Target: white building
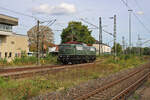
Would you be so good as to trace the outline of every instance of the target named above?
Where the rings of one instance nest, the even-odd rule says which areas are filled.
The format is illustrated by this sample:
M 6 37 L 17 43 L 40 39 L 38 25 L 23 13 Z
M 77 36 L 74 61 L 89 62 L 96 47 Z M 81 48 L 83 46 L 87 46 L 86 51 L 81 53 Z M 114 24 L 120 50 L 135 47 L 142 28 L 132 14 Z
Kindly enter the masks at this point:
M 1 58 L 4 59 L 4 58 L 7 59 L 9 61 L 10 61 L 16 57 L 21 57 L 23 51 L 27 53 L 29 51 L 28 44 L 28 37 L 25 35 L 21 35 L 17 34 L 12 31 L 13 26 L 17 26 L 18 24 L 18 19 L 13 17 L 8 16 L 0 14 L 0 60 Z
M 100 44 L 100 48 L 101 48 L 100 52 L 106 54 L 111 54 L 111 47 L 105 44 Z M 97 40 L 95 44 L 92 45 L 96 48 L 96 54 L 99 54 L 99 44 Z

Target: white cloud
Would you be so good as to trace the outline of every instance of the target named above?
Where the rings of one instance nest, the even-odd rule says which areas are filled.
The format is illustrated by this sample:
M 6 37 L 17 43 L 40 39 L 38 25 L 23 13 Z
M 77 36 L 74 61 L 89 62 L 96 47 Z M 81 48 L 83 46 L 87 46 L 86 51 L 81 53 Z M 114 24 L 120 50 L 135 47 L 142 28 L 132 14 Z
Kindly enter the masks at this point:
M 138 11 L 137 14 L 139 15 L 143 15 L 145 13 L 142 11 Z
M 62 3 L 59 5 L 55 6 L 51 6 L 47 4 L 42 4 L 36 7 L 33 7 L 32 10 L 34 13 L 51 14 L 54 15 L 59 15 L 72 14 L 76 12 L 76 8 L 75 5 L 66 3 Z

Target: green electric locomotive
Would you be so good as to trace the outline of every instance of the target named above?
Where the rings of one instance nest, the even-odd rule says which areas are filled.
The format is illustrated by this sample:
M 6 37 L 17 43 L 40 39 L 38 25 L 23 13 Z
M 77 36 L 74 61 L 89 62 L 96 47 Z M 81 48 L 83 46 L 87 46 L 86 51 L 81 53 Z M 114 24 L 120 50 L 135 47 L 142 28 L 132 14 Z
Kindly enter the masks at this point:
M 68 44 L 63 44 L 59 45 L 58 61 L 62 62 L 64 64 L 70 64 L 68 63 L 75 64 L 90 62 L 94 62 L 92 61 L 96 60 L 96 48 L 91 46 L 88 46 L 83 44 L 67 43 Z

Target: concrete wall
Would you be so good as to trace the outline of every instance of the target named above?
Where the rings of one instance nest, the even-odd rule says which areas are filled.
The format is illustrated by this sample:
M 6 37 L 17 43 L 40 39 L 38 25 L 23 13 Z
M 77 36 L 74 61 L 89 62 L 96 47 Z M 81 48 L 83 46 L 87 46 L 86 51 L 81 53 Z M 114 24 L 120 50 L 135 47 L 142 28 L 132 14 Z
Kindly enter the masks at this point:
M 111 53 L 111 47 L 110 47 L 106 45 L 102 44 L 100 45 L 102 49 L 101 48 L 101 53 Z M 99 54 L 99 44 L 93 44 L 94 47 L 96 47 L 96 53 Z
M 10 61 L 17 56 L 20 57 L 21 55 L 21 51 L 25 51 L 26 53 L 29 52 L 28 41 L 28 37 L 26 36 L 13 34 L 8 36 L 6 35 L 0 35 L 0 54 L 1 52 L 0 56 L 1 58 L 5 58 L 9 61 Z M 7 52 L 7 56 L 6 58 L 6 54 Z

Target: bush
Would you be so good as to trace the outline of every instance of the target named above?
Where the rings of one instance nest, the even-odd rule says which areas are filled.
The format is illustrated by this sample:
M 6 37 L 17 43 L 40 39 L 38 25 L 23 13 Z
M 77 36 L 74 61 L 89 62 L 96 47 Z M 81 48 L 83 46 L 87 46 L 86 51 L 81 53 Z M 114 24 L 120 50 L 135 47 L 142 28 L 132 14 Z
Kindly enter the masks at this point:
M 36 57 L 32 56 L 33 57 L 27 57 L 15 58 L 12 62 L 12 64 L 19 65 L 27 65 L 36 64 Z
M 121 60 L 126 60 L 131 58 L 131 56 L 129 55 L 120 55 L 119 58 Z
M 0 66 L 9 65 L 31 65 L 36 64 L 37 60 L 38 59 L 34 56 L 27 56 L 25 55 L 21 57 L 22 58 L 17 57 L 10 62 L 8 63 L 6 59 L 0 59 Z M 40 58 L 40 63 L 43 64 L 58 64 L 57 60 L 57 56 L 46 54 L 48 55 L 44 58 Z
M 8 63 L 6 59 L 0 59 L 0 65 L 7 65 Z
M 57 64 L 58 63 L 57 60 L 57 56 L 52 55 L 48 54 L 47 55 L 45 58 L 41 58 L 40 62 L 42 63 L 40 64 Z

